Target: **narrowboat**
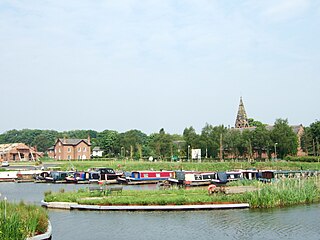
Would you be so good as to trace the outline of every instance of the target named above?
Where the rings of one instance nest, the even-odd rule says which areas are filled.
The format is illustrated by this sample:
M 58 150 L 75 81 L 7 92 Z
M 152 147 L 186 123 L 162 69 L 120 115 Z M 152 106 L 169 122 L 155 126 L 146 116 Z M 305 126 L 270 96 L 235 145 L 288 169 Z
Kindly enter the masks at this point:
M 193 173 L 185 173 L 185 175 L 184 184 L 187 186 L 197 186 L 210 185 L 213 179 L 214 180 L 216 177 L 216 172 L 195 172 Z
M 247 180 L 256 180 L 258 179 L 259 171 L 255 169 L 245 169 L 247 170 L 242 170 L 241 173 L 241 178 Z
M 319 171 L 311 170 L 288 170 L 290 171 L 282 170 L 262 170 L 264 171 L 260 171 L 259 174 L 258 180 L 266 183 L 271 182 L 273 182 L 281 179 L 292 178 L 305 178 L 319 176 Z
M 168 183 L 173 184 L 171 185 L 186 186 L 203 186 L 212 184 L 219 185 L 223 185 L 227 183 L 227 176 L 225 172 L 203 172 L 183 171 L 175 171 L 174 178 L 172 178 L 168 179 Z
M 16 178 L 17 180 L 17 175 L 18 171 L 6 171 L 4 172 L 0 172 L 0 182 L 14 182 L 15 180 Z
M 134 171 L 129 173 L 125 173 L 125 176 L 123 177 L 118 178 L 118 182 L 122 183 L 133 184 L 142 184 L 157 183 L 161 181 L 164 181 L 174 176 L 174 172 L 172 171 Z
M 15 182 L 19 183 L 28 182 L 34 182 L 35 180 L 34 176 L 41 173 L 43 171 L 39 170 L 27 170 L 23 171 L 19 171 L 17 174 L 17 179 L 16 177 Z
M 98 182 L 100 179 L 100 173 L 95 171 L 91 171 L 87 172 L 73 172 L 69 173 L 67 177 L 66 178 L 66 182 L 69 183 L 83 184 L 86 183 L 98 183 Z
M 46 182 L 46 179 L 45 178 L 49 176 L 50 176 L 50 171 L 42 171 L 33 175 L 34 181 L 36 183 L 41 183 Z
M 211 180 L 211 183 L 218 186 L 221 185 L 226 185 L 226 184 L 228 181 L 228 177 L 226 173 L 227 172 L 216 172 L 215 177 L 215 178 Z
M 228 182 L 240 180 L 242 176 L 241 177 L 242 173 L 241 171 L 226 171 L 226 175 L 227 175 Z
M 45 177 L 46 182 L 55 183 L 65 183 L 66 181 L 66 177 L 68 176 L 68 172 L 60 171 L 54 171 L 50 172 L 49 176 Z

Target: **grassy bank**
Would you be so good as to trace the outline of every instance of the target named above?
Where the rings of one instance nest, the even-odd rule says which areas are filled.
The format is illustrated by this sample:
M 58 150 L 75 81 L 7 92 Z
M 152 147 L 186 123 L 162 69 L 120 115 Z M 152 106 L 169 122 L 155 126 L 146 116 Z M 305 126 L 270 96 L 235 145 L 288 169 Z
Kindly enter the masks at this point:
M 218 203 L 249 203 L 251 208 L 266 208 L 288 206 L 298 204 L 320 202 L 320 198 L 319 183 L 317 179 L 295 180 L 289 179 L 270 184 L 265 184 L 258 182 L 249 182 L 248 184 L 256 186 L 259 190 L 252 192 L 248 192 L 240 194 L 225 194 L 221 193 L 217 194 L 209 195 L 206 189 L 193 188 L 188 190 L 184 189 L 177 189 L 142 191 L 127 190 L 119 194 L 113 194 L 106 196 L 99 192 L 94 193 L 90 193 L 86 188 L 80 189 L 76 192 L 66 192 L 62 191 L 58 193 L 49 192 L 45 194 L 45 201 L 50 202 L 76 202 L 80 204 L 97 205 L 165 205 L 170 204 L 174 205 L 193 204 Z
M 26 238 L 32 236 L 46 232 L 48 225 L 48 216 L 46 210 L 40 207 L 31 205 L 27 205 L 22 202 L 18 204 L 11 203 L 0 201 L 0 240 L 21 240 Z
M 253 168 L 260 169 L 289 170 L 296 170 L 305 169 L 320 170 L 320 164 L 313 162 L 293 162 L 281 161 L 257 162 L 253 163 L 232 161 L 231 160 L 223 162 L 214 161 L 212 162 L 163 162 L 135 161 L 127 160 L 128 161 L 120 160 L 101 160 L 97 161 L 93 160 L 81 161 L 74 160 L 72 161 L 44 162 L 45 163 L 55 163 L 59 165 L 62 170 L 68 170 L 72 168 L 79 170 L 86 170 L 90 168 L 105 167 L 110 167 L 119 170 L 127 171 L 138 170 L 159 170 L 163 169 L 168 170 L 177 170 L 181 169 L 185 170 L 208 171 L 223 171 L 235 169 L 242 169 Z

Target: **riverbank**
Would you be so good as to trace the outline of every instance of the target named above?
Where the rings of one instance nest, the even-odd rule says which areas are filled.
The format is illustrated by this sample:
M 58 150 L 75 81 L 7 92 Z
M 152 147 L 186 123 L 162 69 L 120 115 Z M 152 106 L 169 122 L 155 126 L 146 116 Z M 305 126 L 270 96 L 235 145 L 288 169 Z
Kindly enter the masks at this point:
M 45 193 L 45 202 L 59 202 L 74 203 L 82 205 L 99 206 L 165 206 L 172 205 L 176 206 L 191 205 L 232 204 L 236 204 L 249 203 L 250 208 L 268 208 L 289 206 L 293 205 L 315 203 L 320 201 L 319 181 L 315 178 L 309 179 L 288 179 L 269 184 L 265 184 L 258 182 L 251 182 L 255 190 L 232 193 L 230 192 L 226 194 L 222 192 L 209 195 L 207 189 L 170 189 L 162 190 L 140 191 L 127 190 L 120 193 L 109 193 L 97 191 L 91 193 L 88 188 L 82 188 L 77 191 L 67 192 L 61 191 L 57 193 L 49 192 Z
M 38 206 L 31 205 L 27 205 L 22 202 L 18 204 L 14 203 L 8 203 L 6 199 L 0 202 L 0 239 L 6 239 L 23 240 L 30 237 L 47 233 L 49 222 L 48 215 L 46 210 Z

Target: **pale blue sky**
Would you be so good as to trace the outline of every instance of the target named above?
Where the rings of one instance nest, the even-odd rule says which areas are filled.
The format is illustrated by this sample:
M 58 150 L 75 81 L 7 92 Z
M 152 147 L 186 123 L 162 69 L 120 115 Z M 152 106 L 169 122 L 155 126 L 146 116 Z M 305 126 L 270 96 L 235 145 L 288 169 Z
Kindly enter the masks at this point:
M 111 129 L 123 132 L 132 129 L 138 129 L 146 133 L 158 132 L 162 127 L 168 132 L 181 134 L 185 127 L 193 126 L 199 133 L 205 124 L 234 126 L 240 95 L 243 97 L 248 116 L 265 123 L 272 124 L 276 118 L 288 118 L 290 124 L 308 125 L 319 118 L 320 68 L 320 1 L 298 0 L 239 1 L 189 0 L 114 0 L 110 1 L 74 0 L 30 0 L 26 1 L 0 0 L 0 79 L 1 83 L 0 102 L 1 106 L 0 133 L 12 129 L 30 128 L 63 130 L 84 129 L 104 130 Z

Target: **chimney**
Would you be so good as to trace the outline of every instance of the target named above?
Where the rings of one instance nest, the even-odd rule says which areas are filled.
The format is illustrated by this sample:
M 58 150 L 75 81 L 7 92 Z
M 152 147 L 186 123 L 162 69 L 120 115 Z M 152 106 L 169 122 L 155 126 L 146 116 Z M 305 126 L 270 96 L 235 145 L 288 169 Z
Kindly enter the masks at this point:
M 90 139 L 91 141 L 89 133 L 88 136 L 87 141 L 89 145 L 91 144 Z
M 66 137 L 64 135 L 63 142 L 64 143 L 66 143 Z

